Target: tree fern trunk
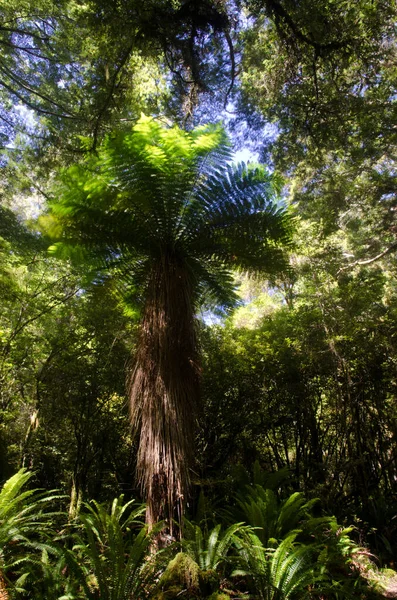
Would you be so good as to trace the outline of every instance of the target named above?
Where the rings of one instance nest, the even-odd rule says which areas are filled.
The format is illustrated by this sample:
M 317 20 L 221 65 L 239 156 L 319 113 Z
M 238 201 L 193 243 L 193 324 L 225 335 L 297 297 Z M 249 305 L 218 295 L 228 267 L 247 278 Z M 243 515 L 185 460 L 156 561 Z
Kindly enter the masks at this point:
M 144 310 L 138 347 L 130 380 L 131 415 L 133 426 L 140 429 L 140 435 L 137 466 L 137 473 L 147 500 L 146 522 L 151 526 L 159 520 L 166 519 L 172 536 L 172 519 L 176 516 L 180 522 L 189 485 L 189 467 L 194 441 L 194 423 L 199 394 L 199 379 L 192 285 L 187 268 L 173 257 L 164 255 L 153 268 Z
M 9 596 L 6 587 L 5 580 L 0 570 L 0 600 L 8 600 L 9 598 Z

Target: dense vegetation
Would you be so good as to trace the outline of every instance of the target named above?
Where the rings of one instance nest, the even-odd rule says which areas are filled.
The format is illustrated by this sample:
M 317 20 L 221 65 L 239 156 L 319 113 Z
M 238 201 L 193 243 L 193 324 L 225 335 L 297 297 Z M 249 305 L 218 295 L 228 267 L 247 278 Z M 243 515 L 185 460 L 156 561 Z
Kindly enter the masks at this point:
M 87 1 L 0 1 L 0 129 L 2 143 L 0 229 L 0 483 L 0 598 L 104 599 L 193 597 L 219 599 L 250 597 L 265 599 L 376 597 L 396 595 L 397 509 L 397 397 L 396 170 L 396 6 L 391 0 L 155 0 Z M 233 151 L 248 147 L 256 161 L 233 164 Z

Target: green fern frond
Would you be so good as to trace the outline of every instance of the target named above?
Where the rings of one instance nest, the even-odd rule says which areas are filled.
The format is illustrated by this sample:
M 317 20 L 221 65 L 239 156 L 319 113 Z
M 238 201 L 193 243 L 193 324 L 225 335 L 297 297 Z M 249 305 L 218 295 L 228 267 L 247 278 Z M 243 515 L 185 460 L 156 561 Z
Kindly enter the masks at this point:
M 229 280 L 231 269 L 238 269 L 273 272 L 287 264 L 282 249 L 291 239 L 292 218 L 278 200 L 279 179 L 274 175 L 270 175 L 262 165 L 230 165 L 232 147 L 220 125 L 208 125 L 186 133 L 176 127 L 165 128 L 153 118 L 142 116 L 131 132 L 110 134 L 98 152 L 98 156 L 89 158 L 85 165 L 75 165 L 63 171 L 50 214 L 41 217 L 42 227 L 55 239 L 50 251 L 61 257 L 68 257 L 80 263 L 85 261 L 94 270 L 113 270 L 113 275 L 123 278 L 123 270 L 133 274 L 141 259 L 149 271 L 150 265 L 144 257 L 159 257 L 167 246 L 191 262 L 197 285 L 197 301 L 206 290 L 213 304 L 217 299 L 222 305 L 237 300 Z
M 211 570 L 218 571 L 229 559 L 230 552 L 232 548 L 237 542 L 239 536 L 246 528 L 243 523 L 234 523 L 223 532 L 221 524 L 217 525 L 205 535 L 198 525 L 185 521 L 185 536 L 182 543 L 185 550 L 203 571 Z
M 141 518 L 145 511 L 145 507 L 132 501 L 123 504 L 123 495 L 113 500 L 110 510 L 95 501 L 85 506 L 79 515 L 80 527 L 76 534 L 76 542 L 72 550 L 68 550 L 65 555 L 66 564 L 73 574 L 73 578 L 81 585 L 87 598 L 93 600 L 100 592 L 100 597 L 106 600 L 122 600 L 140 594 L 153 573 L 154 561 L 146 561 L 154 534 L 148 535 L 147 529 L 143 526 Z
M 302 494 L 298 492 L 293 494 L 283 501 L 279 501 L 274 491 L 270 489 L 265 489 L 259 485 L 247 485 L 238 493 L 236 498 L 239 511 L 236 516 L 243 517 L 248 524 L 254 527 L 258 528 L 258 536 L 263 544 L 267 547 L 271 538 L 280 540 L 292 531 L 297 529 L 311 517 L 311 510 L 317 499 L 307 501 Z
M 0 566 L 2 573 L 6 576 L 8 572 L 12 572 L 17 577 L 12 588 L 21 593 L 26 586 L 31 587 L 33 579 L 37 580 L 42 572 L 40 556 L 45 555 L 59 556 L 59 551 L 50 540 L 53 536 L 53 523 L 58 521 L 64 514 L 50 509 L 53 503 L 64 499 L 64 495 L 53 492 L 46 493 L 36 489 L 22 491 L 34 475 L 30 472 L 22 469 L 5 483 L 0 493 Z
M 309 595 L 309 588 L 318 578 L 313 567 L 313 552 L 311 546 L 301 546 L 295 542 L 297 533 L 292 533 L 286 538 L 274 549 L 265 548 L 256 534 L 249 532 L 240 544 L 239 551 L 242 566 L 234 572 L 234 575 L 242 574 L 252 577 L 255 587 L 260 596 L 264 600 L 287 600 L 296 596 L 302 598 Z

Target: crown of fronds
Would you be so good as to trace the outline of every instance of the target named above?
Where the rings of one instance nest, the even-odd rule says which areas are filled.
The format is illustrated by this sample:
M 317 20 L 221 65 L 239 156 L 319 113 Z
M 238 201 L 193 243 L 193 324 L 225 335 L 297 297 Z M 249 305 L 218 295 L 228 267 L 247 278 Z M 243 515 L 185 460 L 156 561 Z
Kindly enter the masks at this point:
M 97 270 L 105 270 L 144 291 L 153 264 L 165 255 L 171 255 L 186 266 L 191 275 L 197 296 L 204 293 L 215 302 L 227 305 L 233 296 L 233 282 L 230 269 L 273 273 L 285 267 L 285 258 L 282 248 L 290 241 L 291 219 L 286 209 L 277 201 L 281 181 L 259 164 L 231 164 L 232 153 L 230 143 L 223 129 L 218 125 L 209 125 L 187 132 L 176 127 L 165 127 L 152 118 L 142 116 L 130 132 L 110 134 L 97 153 L 83 164 L 70 167 L 63 172 L 48 215 L 42 219 L 43 225 L 55 241 L 50 251 L 61 256 L 90 261 Z

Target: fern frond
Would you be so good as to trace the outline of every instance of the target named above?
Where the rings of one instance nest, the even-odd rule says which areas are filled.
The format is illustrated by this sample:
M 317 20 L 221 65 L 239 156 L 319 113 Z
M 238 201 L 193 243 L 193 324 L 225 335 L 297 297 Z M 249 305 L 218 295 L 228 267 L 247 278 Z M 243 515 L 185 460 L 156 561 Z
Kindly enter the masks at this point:
M 183 546 L 188 554 L 192 557 L 202 570 L 213 570 L 218 571 L 229 559 L 229 555 L 232 547 L 238 544 L 238 536 L 247 529 L 243 523 L 234 523 L 223 532 L 221 524 L 217 525 L 205 535 L 200 527 L 185 520 L 185 536 L 182 542 Z
M 142 592 L 143 586 L 147 585 L 155 565 L 155 560 L 146 561 L 153 538 L 153 534 L 149 535 L 140 518 L 145 510 L 145 506 L 139 505 L 132 501 L 123 504 L 123 495 L 113 501 L 109 511 L 106 506 L 93 501 L 90 505 L 85 505 L 79 516 L 81 527 L 76 534 L 76 543 L 71 551 L 67 551 L 65 557 L 66 562 L 73 574 L 74 579 L 80 583 L 88 599 L 93 599 L 97 597 L 97 589 L 104 600 L 124 600 L 130 597 L 136 597 Z M 92 590 L 93 579 L 96 583 Z

